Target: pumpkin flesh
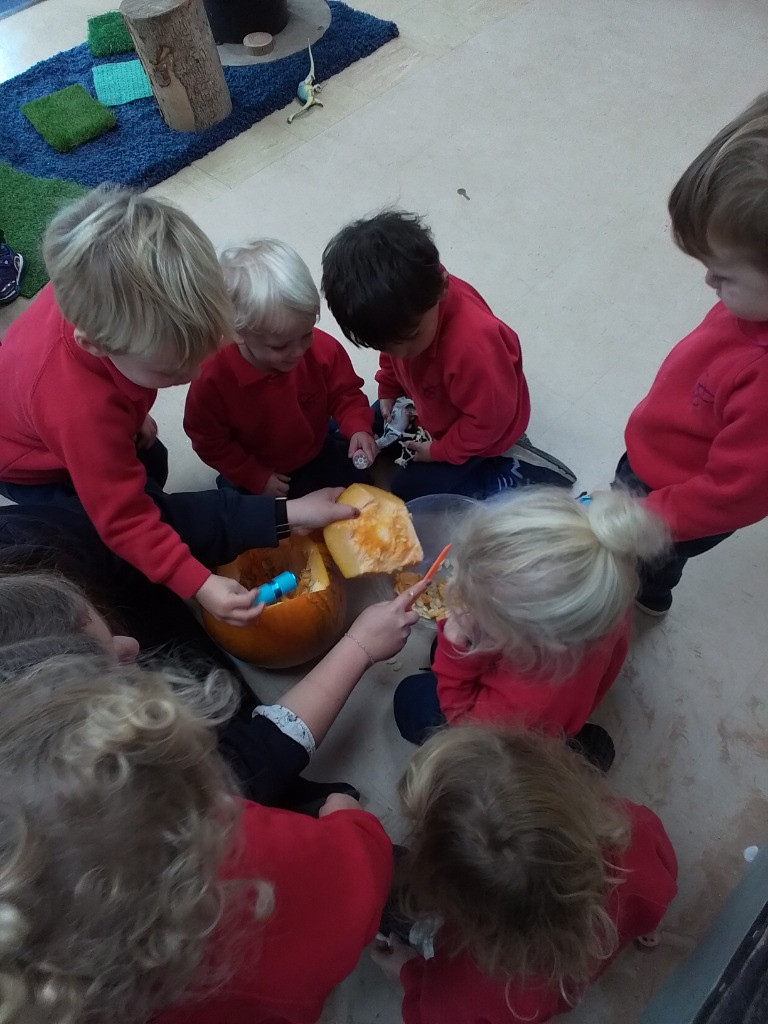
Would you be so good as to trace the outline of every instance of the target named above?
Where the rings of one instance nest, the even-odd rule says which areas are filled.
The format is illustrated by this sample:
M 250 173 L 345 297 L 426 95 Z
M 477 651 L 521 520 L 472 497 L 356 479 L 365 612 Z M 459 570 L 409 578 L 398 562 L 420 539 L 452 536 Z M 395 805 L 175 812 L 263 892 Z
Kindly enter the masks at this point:
M 333 523 L 324 528 L 323 535 L 329 551 L 345 578 L 351 578 L 371 573 L 389 573 L 421 562 L 424 556 L 407 507 L 400 498 L 379 488 L 364 484 L 352 484 L 338 497 L 337 502 L 353 505 L 361 510 L 359 517 Z
M 267 582 L 283 571 L 294 572 L 298 581 L 298 588 L 275 604 L 266 607 L 257 621 L 244 627 L 231 626 L 216 619 L 204 610 L 203 617 L 206 628 L 217 643 L 237 658 L 265 668 L 287 668 L 302 664 L 327 652 L 338 639 L 343 629 L 346 604 L 344 585 L 324 545 L 313 538 L 293 536 L 282 541 L 277 548 L 253 549 L 244 552 L 233 562 L 219 568 L 217 573 L 237 580 L 250 589 Z

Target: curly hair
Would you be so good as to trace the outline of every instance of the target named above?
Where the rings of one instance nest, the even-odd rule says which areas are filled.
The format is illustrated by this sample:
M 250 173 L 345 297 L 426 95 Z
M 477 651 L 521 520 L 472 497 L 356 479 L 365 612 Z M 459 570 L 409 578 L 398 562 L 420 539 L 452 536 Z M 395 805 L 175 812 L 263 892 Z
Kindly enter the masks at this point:
M 202 683 L 163 672 L 111 664 L 104 658 L 71 654 L 50 659 L 0 686 L 0 760 L 5 770 L 0 806 L 0 1024 L 105 1024 L 138 1024 L 194 989 L 222 980 L 205 956 L 207 942 L 225 907 L 226 895 L 216 873 L 233 840 L 239 807 L 210 726 L 230 716 L 235 696 L 221 672 Z M 176 693 L 185 688 L 196 692 L 197 708 L 193 711 Z M 262 905 L 251 908 L 258 919 Z
M 454 575 L 448 593 L 448 605 L 461 616 L 470 636 L 472 652 L 498 652 L 527 675 L 546 671 L 552 676 L 568 676 L 586 647 L 615 629 L 629 611 L 639 586 L 637 560 L 654 558 L 666 549 L 670 539 L 665 524 L 628 493 L 620 490 L 593 493 L 588 505 L 577 501 L 558 487 L 527 488 L 513 498 L 481 506 L 467 517 L 453 545 Z
M 401 780 L 399 791 L 410 830 L 406 842 L 407 852 L 398 865 L 400 901 L 409 918 L 437 914 L 446 923 L 453 955 L 467 951 L 486 975 L 503 979 L 541 977 L 570 999 L 594 975 L 597 962 L 614 954 L 618 941 L 616 928 L 606 908 L 610 889 L 620 882 L 620 872 L 611 863 L 611 856 L 628 846 L 631 826 L 597 771 L 559 739 L 484 725 L 462 725 L 435 734 L 416 754 Z

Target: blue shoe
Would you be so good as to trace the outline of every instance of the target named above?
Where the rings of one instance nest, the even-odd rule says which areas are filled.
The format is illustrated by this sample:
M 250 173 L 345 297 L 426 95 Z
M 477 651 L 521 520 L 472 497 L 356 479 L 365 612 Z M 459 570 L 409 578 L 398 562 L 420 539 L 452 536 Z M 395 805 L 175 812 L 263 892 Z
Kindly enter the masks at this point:
M 20 289 L 20 282 L 24 269 L 24 260 L 22 255 L 14 251 L 7 243 L 3 242 L 0 246 L 0 305 L 4 305 L 13 301 L 18 297 Z
M 527 481 L 522 472 L 518 459 L 505 457 L 499 461 L 503 463 L 488 480 L 482 492 L 478 497 L 482 500 L 498 494 L 506 490 L 511 490 L 526 486 Z

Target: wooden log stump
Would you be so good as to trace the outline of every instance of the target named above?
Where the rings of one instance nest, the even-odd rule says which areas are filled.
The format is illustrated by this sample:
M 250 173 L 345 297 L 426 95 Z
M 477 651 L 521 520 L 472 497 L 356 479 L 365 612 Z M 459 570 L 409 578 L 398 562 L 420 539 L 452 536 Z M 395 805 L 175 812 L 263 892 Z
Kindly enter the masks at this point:
M 173 129 L 180 132 L 201 131 L 224 119 L 232 110 L 231 98 L 202 0 L 122 0 L 119 10 L 133 39 L 137 54 L 147 74 L 164 121 Z

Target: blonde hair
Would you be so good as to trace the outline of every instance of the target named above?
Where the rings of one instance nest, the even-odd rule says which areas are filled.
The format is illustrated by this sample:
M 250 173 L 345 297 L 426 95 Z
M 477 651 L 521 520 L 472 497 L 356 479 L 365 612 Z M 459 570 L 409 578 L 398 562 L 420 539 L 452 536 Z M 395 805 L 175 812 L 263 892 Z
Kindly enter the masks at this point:
M 220 254 L 220 261 L 225 281 L 234 309 L 234 325 L 238 332 L 248 331 L 260 334 L 273 334 L 282 330 L 289 314 L 316 318 L 320 310 L 320 296 L 307 265 L 293 248 L 279 240 L 266 238 L 242 246 L 228 248 Z
M 612 799 L 601 774 L 559 739 L 484 725 L 465 725 L 438 732 L 417 751 L 398 788 L 409 827 L 405 854 L 398 866 L 402 908 L 409 917 L 437 914 L 444 921 L 450 955 L 467 952 L 487 976 L 502 979 L 542 977 L 569 999 L 594 975 L 598 962 L 612 956 L 618 945 L 617 929 L 606 909 L 611 889 L 620 882 L 620 871 L 611 864 L 611 857 L 627 847 L 631 835 L 628 819 Z
M 768 271 L 768 91 L 757 97 L 750 106 L 722 129 L 692 162 L 672 190 L 669 201 L 669 208 L 675 242 L 687 254 L 704 261 L 713 257 L 713 245 L 734 250 L 763 271 Z
M 483 505 L 466 519 L 453 547 L 455 570 L 448 597 L 450 606 L 467 614 L 472 635 L 472 651 L 498 652 L 525 673 L 569 674 L 587 645 L 610 633 L 623 620 L 637 593 L 639 583 L 637 560 L 657 557 L 668 545 L 667 527 L 624 490 L 596 492 L 588 504 L 575 500 L 560 488 L 527 488 L 511 499 Z
M 216 871 L 232 842 L 239 814 L 211 727 L 231 712 L 233 696 L 218 673 L 202 684 L 167 673 L 110 664 L 105 658 L 70 656 L 50 659 L 0 686 L 0 761 L 4 767 L 0 814 L 0 1016 L 2 1024 L 31 1021 L 61 1024 L 138 1024 L 178 1000 L 201 981 L 216 982 L 212 972 L 206 979 L 205 950 L 225 904 L 225 894 Z M 198 707 L 194 711 L 173 693 L 171 684 L 195 684 Z
M 231 336 L 231 309 L 212 243 L 187 215 L 165 202 L 124 190 L 100 187 L 63 209 L 49 224 L 44 240 L 44 257 L 61 313 L 105 355 L 161 356 L 169 359 L 169 369 L 195 365 L 219 348 L 222 338 Z

